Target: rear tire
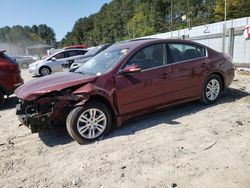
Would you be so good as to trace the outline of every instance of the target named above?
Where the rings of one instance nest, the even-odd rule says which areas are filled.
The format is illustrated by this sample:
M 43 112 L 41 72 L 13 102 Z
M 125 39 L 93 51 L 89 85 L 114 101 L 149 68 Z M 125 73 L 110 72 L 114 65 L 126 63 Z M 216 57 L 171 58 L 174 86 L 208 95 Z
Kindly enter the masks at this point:
M 5 101 L 3 92 L 0 90 L 0 108 L 4 105 L 4 101 Z
M 112 126 L 112 121 L 111 114 L 108 108 L 103 103 L 95 101 L 89 101 L 91 102 L 87 102 L 84 106 L 77 107 L 71 111 L 67 117 L 66 124 L 67 130 L 70 136 L 80 144 L 85 144 L 85 143 L 94 141 L 98 139 L 108 133 Z
M 203 86 L 201 100 L 204 104 L 209 104 L 213 103 L 217 101 L 221 93 L 223 87 L 221 78 L 217 75 L 215 74 L 211 74 L 206 80 Z

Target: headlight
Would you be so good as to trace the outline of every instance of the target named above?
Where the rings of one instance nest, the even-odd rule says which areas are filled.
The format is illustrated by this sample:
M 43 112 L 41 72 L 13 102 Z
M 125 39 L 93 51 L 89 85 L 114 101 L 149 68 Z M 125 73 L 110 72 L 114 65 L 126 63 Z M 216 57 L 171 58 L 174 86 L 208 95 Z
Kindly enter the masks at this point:
M 31 64 L 30 63 L 29 68 L 35 67 L 39 64 Z

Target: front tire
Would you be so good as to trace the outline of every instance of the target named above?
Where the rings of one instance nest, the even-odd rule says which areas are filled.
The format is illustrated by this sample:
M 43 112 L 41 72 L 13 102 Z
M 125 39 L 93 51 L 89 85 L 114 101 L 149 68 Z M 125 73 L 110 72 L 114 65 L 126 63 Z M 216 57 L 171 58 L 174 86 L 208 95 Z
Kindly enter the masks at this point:
M 42 67 L 39 72 L 40 72 L 41 75 L 44 76 L 51 74 L 51 71 L 49 67 Z
M 80 144 L 85 144 L 85 143 L 94 141 L 103 136 L 109 131 L 112 126 L 112 121 L 111 114 L 108 108 L 102 103 L 95 101 L 90 101 L 92 102 L 88 102 L 83 106 L 77 107 L 70 112 L 67 118 L 66 125 L 69 135 Z
M 216 102 L 218 99 L 221 93 L 222 89 L 222 82 L 221 78 L 217 75 L 216 74 L 212 74 L 207 78 L 203 87 L 201 99 L 202 102 L 206 104 L 210 104 Z

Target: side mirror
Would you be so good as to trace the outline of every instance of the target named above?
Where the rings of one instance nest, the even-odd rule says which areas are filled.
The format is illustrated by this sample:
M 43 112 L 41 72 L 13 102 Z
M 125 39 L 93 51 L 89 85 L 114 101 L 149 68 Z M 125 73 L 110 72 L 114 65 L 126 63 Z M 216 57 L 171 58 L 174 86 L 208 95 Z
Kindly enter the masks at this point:
M 130 65 L 126 66 L 122 71 L 121 70 L 122 74 L 134 73 L 137 72 L 141 72 L 141 67 L 138 65 Z
M 56 58 L 54 57 L 50 60 L 55 61 L 56 61 Z

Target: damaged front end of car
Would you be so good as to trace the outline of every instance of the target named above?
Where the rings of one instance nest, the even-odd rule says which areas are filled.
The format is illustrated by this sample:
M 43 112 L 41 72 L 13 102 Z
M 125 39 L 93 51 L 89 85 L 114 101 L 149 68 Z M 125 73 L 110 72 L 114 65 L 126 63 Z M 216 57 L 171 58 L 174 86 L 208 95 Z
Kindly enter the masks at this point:
M 80 101 L 84 101 L 87 99 L 81 95 L 75 95 L 72 93 L 72 89 L 65 89 L 60 91 L 54 91 L 41 95 L 37 97 L 33 97 L 34 99 L 30 101 L 19 99 L 19 102 L 16 107 L 16 113 L 21 124 L 26 126 L 30 128 L 32 133 L 36 133 L 46 129 L 51 128 L 58 125 L 64 125 L 68 114 L 76 104 Z

